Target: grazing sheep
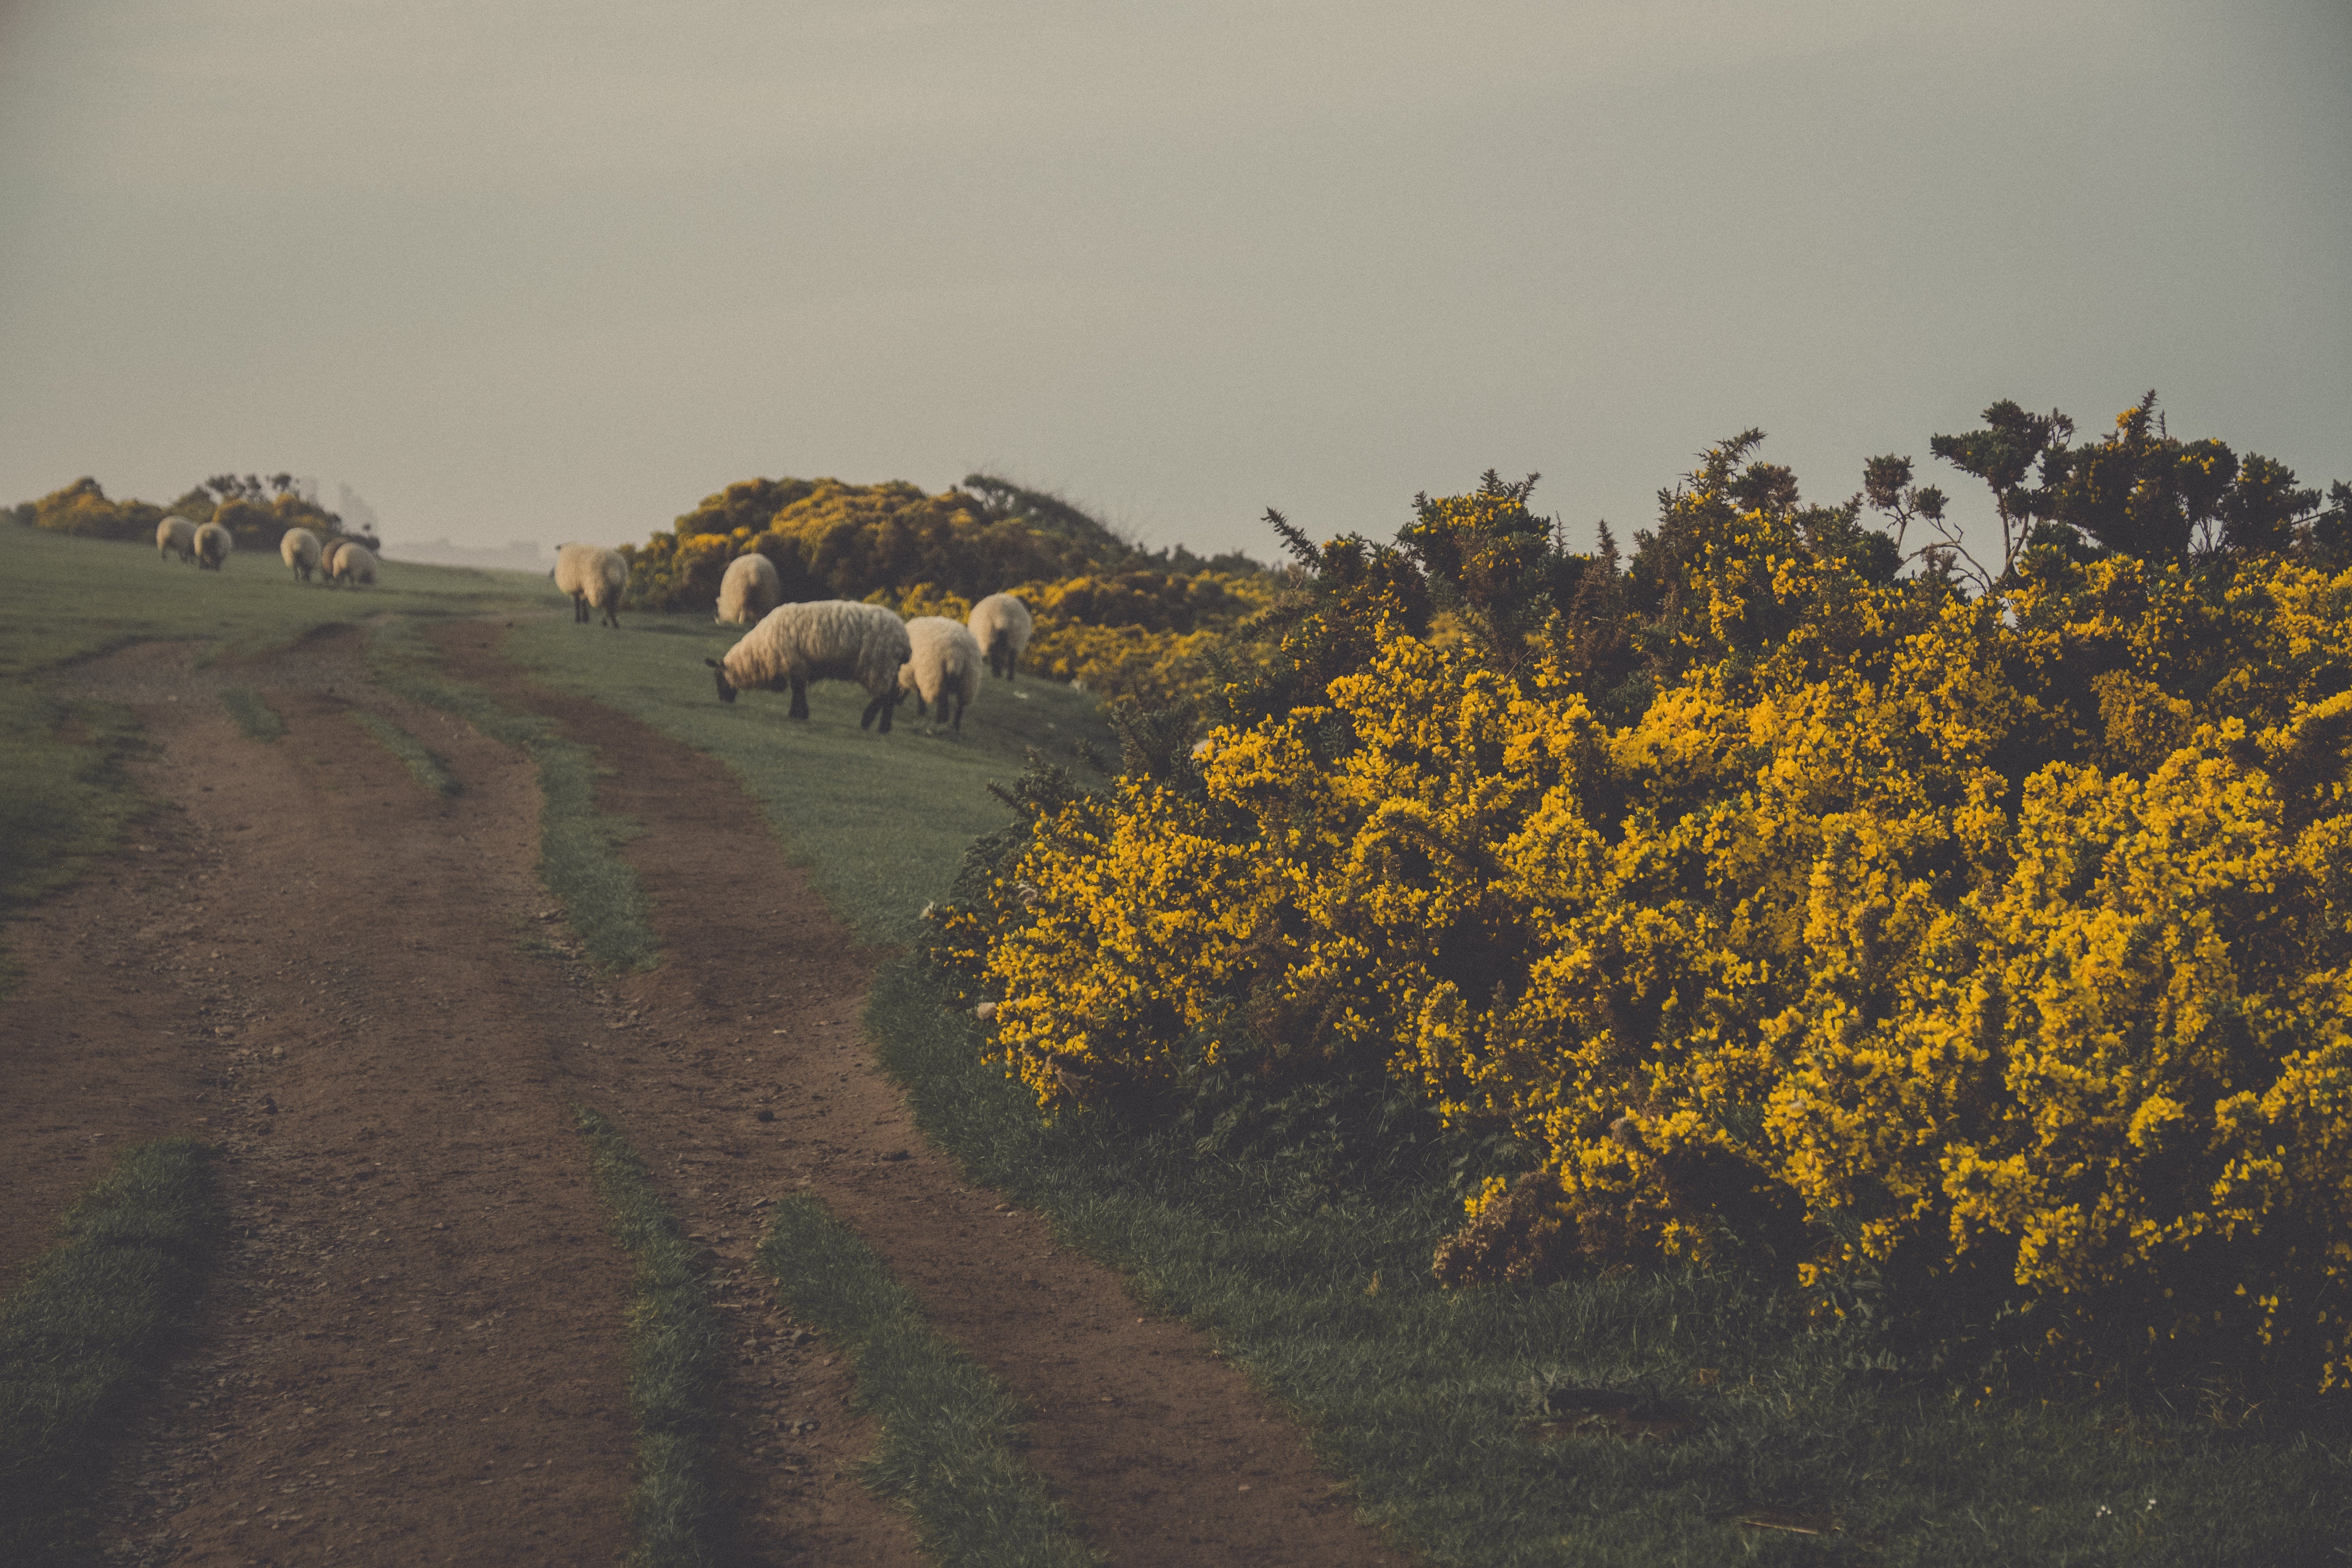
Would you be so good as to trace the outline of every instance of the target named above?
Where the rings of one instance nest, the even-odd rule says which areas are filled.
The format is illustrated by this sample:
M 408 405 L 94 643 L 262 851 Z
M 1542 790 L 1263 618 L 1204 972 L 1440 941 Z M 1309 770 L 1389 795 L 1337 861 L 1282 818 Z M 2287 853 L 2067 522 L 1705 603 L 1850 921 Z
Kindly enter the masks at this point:
M 156 543 L 160 559 L 171 553 L 176 553 L 184 563 L 194 562 L 195 556 L 194 545 L 196 526 L 192 521 L 171 515 L 159 521 L 156 531 Z
M 194 548 L 199 568 L 219 571 L 235 548 L 229 530 L 217 522 L 206 521 L 194 530 Z
M 307 528 L 294 527 L 288 530 L 281 539 L 281 556 L 293 574 L 303 583 L 310 582 L 313 571 L 321 564 L 322 548 L 319 536 Z
M 954 700 L 951 726 L 959 734 L 963 710 L 978 694 L 982 659 L 979 644 L 966 626 L 948 617 L 922 616 L 906 622 L 912 655 L 898 673 L 900 693 L 916 692 L 919 713 L 934 707 L 934 720 L 947 716 L 950 697 Z
M 573 599 L 576 625 L 593 622 L 592 607 L 602 609 L 609 627 L 618 629 L 617 606 L 631 576 L 626 561 L 615 550 L 593 545 L 571 543 L 560 545 L 554 574 L 557 587 Z
M 983 649 L 992 673 L 1007 679 L 1013 679 L 1015 665 L 1034 632 L 1032 617 L 1023 602 L 1009 593 L 997 593 L 982 599 L 971 611 L 967 624 L 979 647 Z
M 840 600 L 788 604 L 776 607 L 730 649 L 722 660 L 704 660 L 714 670 L 719 697 L 731 703 L 739 689 L 792 689 L 791 718 L 809 718 L 805 691 L 808 681 L 821 679 L 848 680 L 863 687 L 871 699 L 861 720 L 861 728 L 872 727 L 878 715 L 880 731 L 889 733 L 899 692 L 899 672 L 912 652 L 905 622 L 883 606 Z
M 336 546 L 327 560 L 327 577 L 330 583 L 355 585 L 373 585 L 376 580 L 377 558 L 365 547 L 351 542 L 345 542 Z
M 756 623 L 782 601 L 781 579 L 772 561 L 755 551 L 739 557 L 726 568 L 719 591 L 717 616 L 718 622 L 748 625 Z

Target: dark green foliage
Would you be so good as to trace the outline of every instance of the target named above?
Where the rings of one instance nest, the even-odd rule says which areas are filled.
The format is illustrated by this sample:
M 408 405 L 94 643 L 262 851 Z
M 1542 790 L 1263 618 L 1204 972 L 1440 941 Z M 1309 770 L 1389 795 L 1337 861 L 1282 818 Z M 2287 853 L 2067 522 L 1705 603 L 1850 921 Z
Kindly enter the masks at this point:
M 224 1219 L 210 1151 L 190 1139 L 163 1139 L 131 1149 L 69 1209 L 61 1225 L 67 1242 L 36 1264 L 25 1284 L 0 1309 L 0 1562 L 19 1568 L 91 1562 L 99 1521 L 89 1510 L 111 1463 L 115 1441 L 140 1399 L 154 1386 L 188 1321 L 217 1247 Z
M 778 1204 L 755 1260 L 775 1281 L 781 1299 L 794 1319 L 819 1328 L 844 1350 L 856 1380 L 855 1406 L 878 1419 L 881 1447 L 859 1472 L 866 1485 L 912 1511 L 923 1549 L 936 1561 L 977 1568 L 1083 1568 L 1099 1560 L 1075 1537 L 1071 1522 L 1022 1457 L 1021 1410 L 1003 1385 L 927 1323 L 918 1303 L 875 1254 L 812 1195 L 799 1194 Z
M 639 1440 L 638 1481 L 631 1501 L 636 1542 L 627 1560 L 632 1568 L 700 1568 L 724 1561 L 725 1520 L 712 1477 L 713 1422 L 709 1394 L 725 1345 L 706 1288 L 695 1268 L 695 1254 L 625 1137 L 610 1119 L 585 1105 L 572 1107 L 573 1117 L 591 1144 L 591 1178 L 617 1243 L 633 1263 L 632 1299 L 627 1315 L 629 1356 L 627 1380 Z

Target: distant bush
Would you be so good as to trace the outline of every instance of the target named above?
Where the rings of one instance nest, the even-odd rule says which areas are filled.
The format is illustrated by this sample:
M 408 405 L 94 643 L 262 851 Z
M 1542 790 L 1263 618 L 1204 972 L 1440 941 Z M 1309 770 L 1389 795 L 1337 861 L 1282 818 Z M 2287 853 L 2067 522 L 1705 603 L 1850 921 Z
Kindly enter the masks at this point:
M 111 500 L 95 478 L 87 477 L 37 500 L 5 510 L 17 524 L 78 536 L 151 543 L 159 522 L 169 514 L 198 521 L 215 521 L 228 529 L 238 550 L 274 553 L 285 533 L 296 527 L 309 528 L 324 541 L 350 537 L 374 549 L 381 547 L 372 533 L 347 533 L 339 515 L 318 505 L 292 476 L 281 474 L 268 479 L 224 474 L 187 491 L 167 508 L 139 500 Z

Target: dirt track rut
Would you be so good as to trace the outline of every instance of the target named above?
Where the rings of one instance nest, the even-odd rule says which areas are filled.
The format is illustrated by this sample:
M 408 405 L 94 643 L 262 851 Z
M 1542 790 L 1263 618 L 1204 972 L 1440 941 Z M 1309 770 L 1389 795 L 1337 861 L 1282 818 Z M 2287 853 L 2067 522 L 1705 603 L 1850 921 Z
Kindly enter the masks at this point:
M 289 734 L 266 745 L 237 733 L 182 648 L 127 649 L 77 679 L 139 706 L 160 746 L 150 785 L 187 810 L 157 814 L 116 869 L 48 903 L 13 941 L 31 977 L 0 1013 L 31 1091 L 0 1107 L 0 1136 L 28 1155 L 0 1177 L 0 1288 L 11 1284 L 56 1212 L 117 1142 L 183 1130 L 222 1142 L 238 1235 L 189 1353 L 143 1421 L 110 1498 L 115 1561 L 157 1563 L 612 1562 L 623 1549 L 631 1448 L 620 1369 L 625 1264 L 605 1240 L 565 1105 L 585 1100 L 619 1120 L 699 1241 L 736 1346 L 719 1402 L 740 1562 L 914 1563 L 910 1531 L 841 1474 L 872 1442 L 844 1408 L 845 1377 L 822 1342 L 797 1344 L 747 1266 L 764 1203 L 810 1184 L 887 1258 L 942 1328 L 1005 1379 L 1033 1409 L 1034 1460 L 1114 1563 L 1363 1563 L 1402 1561 L 1335 1504 L 1299 1434 L 1188 1330 L 1141 1314 L 1110 1273 L 1055 1247 L 1035 1216 L 1003 1214 L 915 1135 L 897 1094 L 873 1068 L 857 1025 L 868 963 L 820 906 L 723 768 L 598 705 L 536 689 L 497 658 L 492 626 L 444 628 L 454 672 L 557 719 L 616 768 L 599 802 L 646 825 L 627 852 L 652 892 L 666 962 L 652 973 L 599 980 L 560 951 L 533 953 L 547 903 L 534 879 L 537 796 L 527 763 L 440 715 L 394 701 L 366 684 L 345 636 L 326 636 L 246 678 L 285 713 Z M 466 790 L 452 800 L 425 792 L 347 716 L 354 703 L 388 714 L 446 756 Z

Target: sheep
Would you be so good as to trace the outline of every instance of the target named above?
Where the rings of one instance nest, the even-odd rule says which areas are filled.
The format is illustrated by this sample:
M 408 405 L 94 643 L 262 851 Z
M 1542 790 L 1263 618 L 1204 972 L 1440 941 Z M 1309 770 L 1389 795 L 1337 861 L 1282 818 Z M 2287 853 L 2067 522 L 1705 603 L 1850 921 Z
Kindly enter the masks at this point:
M 158 523 L 155 535 L 159 559 L 176 552 L 184 563 L 195 560 L 194 542 L 196 525 L 188 519 L 168 515 Z
M 355 585 L 371 585 L 375 583 L 377 561 L 373 553 L 363 546 L 348 541 L 336 545 L 327 560 L 327 577 L 329 582 Z
M 1007 679 L 1013 679 L 1014 666 L 1033 634 L 1032 616 L 1020 599 L 1008 593 L 997 593 L 982 599 L 972 609 L 966 622 L 979 647 L 984 649 L 991 673 Z
M 321 564 L 322 548 L 319 536 L 307 528 L 294 527 L 289 529 L 281 538 L 281 556 L 293 574 L 303 583 L 310 582 L 313 571 Z
M 772 563 L 763 554 L 754 552 L 740 556 L 728 565 L 720 585 L 717 616 L 718 622 L 748 625 L 756 623 L 782 601 L 781 579 Z
M 941 616 L 920 616 L 906 622 L 912 655 L 898 672 L 900 693 L 916 692 L 919 713 L 935 706 L 934 721 L 946 715 L 949 697 L 955 699 L 951 726 L 959 734 L 963 710 L 978 694 L 982 658 L 978 642 L 964 624 Z
M 792 689 L 791 718 L 805 721 L 810 716 L 804 690 L 810 679 L 839 679 L 862 685 L 871 699 L 861 719 L 861 728 L 873 727 L 878 716 L 880 733 L 889 733 L 899 692 L 899 672 L 912 653 L 906 623 L 884 606 L 840 600 L 785 604 L 777 607 L 730 648 L 723 660 L 704 660 L 714 670 L 719 698 L 732 703 L 739 689 Z
M 235 548 L 229 530 L 217 522 L 206 521 L 195 529 L 194 536 L 194 548 L 198 567 L 219 571 Z
M 557 587 L 573 599 L 576 625 L 593 622 L 592 607 L 603 609 L 607 626 L 618 629 L 617 606 L 629 580 L 629 565 L 617 551 L 593 545 L 569 543 L 559 546 L 554 575 Z

